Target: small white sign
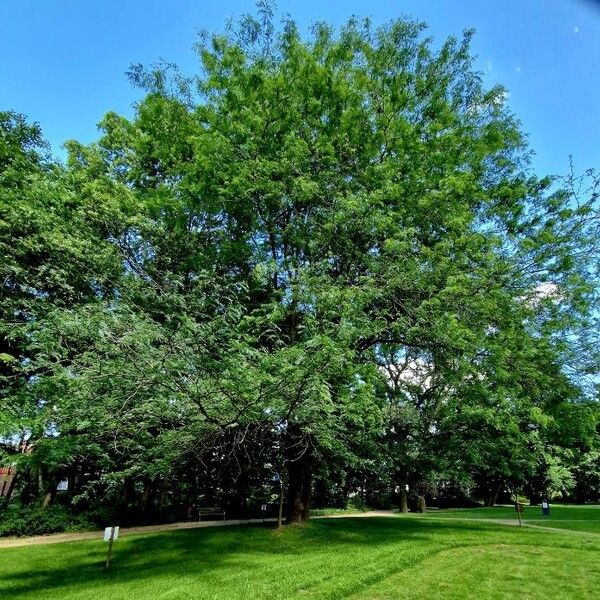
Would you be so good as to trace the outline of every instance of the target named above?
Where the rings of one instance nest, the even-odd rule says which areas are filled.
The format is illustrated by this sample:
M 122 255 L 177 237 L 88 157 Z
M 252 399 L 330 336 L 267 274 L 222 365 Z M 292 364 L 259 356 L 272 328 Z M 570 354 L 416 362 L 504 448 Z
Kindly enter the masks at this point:
M 67 491 L 68 489 L 68 480 L 63 480 L 59 482 L 56 489 L 58 490 L 56 491 Z
M 267 506 L 266 504 L 262 504 L 261 507 L 261 511 L 263 511 L 263 512 L 267 510 Z
M 118 539 L 119 528 L 120 527 L 117 526 L 113 527 L 106 527 L 104 531 L 104 541 L 108 542 L 111 538 L 111 534 L 112 530 L 114 530 L 114 534 L 112 535 L 112 539 L 114 540 Z

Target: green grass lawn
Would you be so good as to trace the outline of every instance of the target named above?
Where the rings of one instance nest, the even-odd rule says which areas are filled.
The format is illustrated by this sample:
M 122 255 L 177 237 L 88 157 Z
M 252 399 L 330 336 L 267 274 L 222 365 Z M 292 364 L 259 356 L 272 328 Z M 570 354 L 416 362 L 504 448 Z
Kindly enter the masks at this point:
M 577 506 L 569 505 L 550 505 L 550 516 L 544 517 L 540 506 L 525 506 L 523 518 L 525 524 L 547 527 L 600 533 L 600 505 Z M 500 506 L 491 508 L 460 509 L 432 511 L 428 512 L 426 516 L 438 519 L 458 518 L 465 519 L 485 519 L 518 520 L 514 507 L 510 506 Z
M 186 530 L 126 537 L 116 541 L 113 570 L 106 575 L 102 569 L 106 545 L 100 540 L 0 549 L 0 597 L 38 599 L 204 599 L 209 600 L 318 598 L 364 600 L 477 598 L 580 599 L 600 597 L 600 535 L 505 526 L 473 519 L 478 513 L 459 511 L 468 518 L 451 520 L 449 511 L 432 516 L 325 519 L 315 520 L 305 527 L 290 527 L 281 532 L 265 527 L 240 527 Z M 590 514 L 600 517 L 600 509 L 590 509 Z

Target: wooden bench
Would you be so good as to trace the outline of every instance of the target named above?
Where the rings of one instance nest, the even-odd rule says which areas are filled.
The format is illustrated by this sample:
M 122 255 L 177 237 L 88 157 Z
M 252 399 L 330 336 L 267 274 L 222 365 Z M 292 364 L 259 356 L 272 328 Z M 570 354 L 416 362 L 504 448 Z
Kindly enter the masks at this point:
M 203 516 L 207 517 L 208 516 L 222 516 L 224 521 L 226 517 L 225 511 L 220 508 L 216 507 L 204 507 L 198 509 L 198 521 L 201 521 Z

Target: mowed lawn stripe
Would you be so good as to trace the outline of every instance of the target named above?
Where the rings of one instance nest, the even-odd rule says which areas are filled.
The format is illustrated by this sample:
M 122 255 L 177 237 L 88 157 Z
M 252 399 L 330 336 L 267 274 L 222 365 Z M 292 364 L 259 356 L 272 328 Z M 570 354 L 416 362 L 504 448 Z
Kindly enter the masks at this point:
M 590 599 L 597 598 L 600 587 L 600 570 L 590 563 L 588 551 L 583 550 L 538 546 L 510 546 L 501 544 L 495 545 L 467 546 L 443 550 L 434 557 L 425 560 L 351 597 L 351 600 L 396 600 L 413 599 L 444 600 L 448 598 L 462 599 L 511 600 L 516 597 L 527 598 L 541 598 L 561 600 L 565 598 Z
M 433 597 L 440 590 L 444 598 L 461 598 L 475 590 L 507 590 L 516 596 L 529 580 L 526 598 L 548 598 L 548 586 L 561 591 L 564 598 L 581 598 L 586 589 L 600 593 L 596 566 L 600 561 L 600 540 L 587 540 L 570 534 L 530 528 L 502 527 L 490 523 L 421 518 L 417 516 L 407 518 L 389 517 L 333 519 L 320 519 L 304 527 L 289 527 L 280 532 L 268 527 L 247 526 L 222 529 L 185 530 L 127 537 L 115 543 L 113 572 L 103 573 L 102 566 L 106 547 L 102 540 L 0 549 L 0 587 L 7 598 L 66 600 L 109 597 L 118 600 L 171 599 L 242 600 L 313 598 L 335 600 L 344 598 Z M 567 586 L 562 580 L 570 573 L 574 580 Z M 537 572 L 541 569 L 547 570 L 543 577 Z M 426 592 L 430 595 L 405 595 Z

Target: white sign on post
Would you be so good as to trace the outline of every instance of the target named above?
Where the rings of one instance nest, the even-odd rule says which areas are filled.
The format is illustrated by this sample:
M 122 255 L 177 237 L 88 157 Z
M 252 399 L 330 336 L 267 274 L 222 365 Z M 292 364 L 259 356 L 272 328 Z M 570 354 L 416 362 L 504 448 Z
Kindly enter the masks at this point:
M 114 540 L 118 539 L 119 527 L 117 526 L 113 526 L 111 527 L 106 527 L 104 533 L 104 541 L 108 542 L 108 546 L 107 559 L 105 565 L 105 570 L 109 569 L 111 564 L 111 560 L 113 544 Z
M 267 510 L 267 506 L 266 504 L 262 504 L 261 507 L 261 511 L 265 511 Z
M 67 491 L 68 489 L 68 480 L 63 480 L 59 482 L 57 486 L 57 491 Z
M 112 536 L 113 541 L 114 540 L 118 539 L 119 528 L 120 527 L 117 526 L 113 527 L 106 527 L 104 531 L 104 541 L 109 542 Z M 111 532 L 114 530 L 114 533 Z

